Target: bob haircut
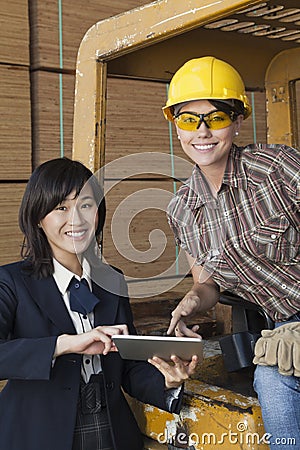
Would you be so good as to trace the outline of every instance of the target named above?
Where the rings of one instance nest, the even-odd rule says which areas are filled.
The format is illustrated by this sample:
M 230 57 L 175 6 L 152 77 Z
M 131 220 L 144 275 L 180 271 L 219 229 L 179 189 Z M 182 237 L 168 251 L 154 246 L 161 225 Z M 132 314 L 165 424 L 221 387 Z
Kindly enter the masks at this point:
M 44 278 L 53 275 L 53 256 L 51 248 L 43 231 L 39 226 L 40 221 L 58 205 L 65 200 L 70 193 L 75 191 L 75 199 L 87 181 L 91 187 L 98 206 L 98 224 L 95 234 L 96 241 L 100 239 L 105 220 L 106 209 L 103 191 L 97 179 L 90 170 L 85 167 L 82 163 L 64 157 L 51 160 L 42 164 L 34 170 L 28 182 L 21 204 L 19 212 L 19 226 L 24 235 L 24 244 L 20 255 L 29 263 L 30 269 L 38 278 Z

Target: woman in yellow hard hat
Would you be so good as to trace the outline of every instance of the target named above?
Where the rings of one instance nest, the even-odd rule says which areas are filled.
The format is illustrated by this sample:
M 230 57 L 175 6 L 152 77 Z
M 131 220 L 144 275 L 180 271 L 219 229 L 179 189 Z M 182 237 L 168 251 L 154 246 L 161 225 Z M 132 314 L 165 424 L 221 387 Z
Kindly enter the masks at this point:
M 256 347 L 256 367 L 254 385 L 261 405 L 266 431 L 271 434 L 270 443 L 278 449 L 300 448 L 300 249 L 299 211 L 300 207 L 300 156 L 298 151 L 285 145 L 255 144 L 239 148 L 233 143 L 234 137 L 238 134 L 243 122 L 252 113 L 243 82 L 238 72 L 228 63 L 210 56 L 190 60 L 177 71 L 171 80 L 167 102 L 163 110 L 166 119 L 174 123 L 183 150 L 195 163 L 192 175 L 178 191 L 168 206 L 168 219 L 178 245 L 185 250 L 191 266 L 194 284 L 173 312 L 168 333 L 191 336 L 197 335 L 198 327 L 187 328 L 183 319 L 191 316 L 196 312 L 208 310 L 218 302 L 221 290 L 228 290 L 244 299 L 259 305 L 275 322 L 275 330 L 265 330 Z

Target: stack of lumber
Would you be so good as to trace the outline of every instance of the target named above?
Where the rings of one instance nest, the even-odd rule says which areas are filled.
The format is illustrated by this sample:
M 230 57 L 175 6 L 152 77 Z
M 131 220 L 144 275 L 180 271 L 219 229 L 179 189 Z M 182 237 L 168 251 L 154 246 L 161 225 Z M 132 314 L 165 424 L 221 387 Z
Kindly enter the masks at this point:
M 144 0 L 119 0 L 111 2 L 110 0 L 61 0 L 50 2 L 36 0 L 29 1 L 31 41 L 31 70 L 32 74 L 31 83 L 32 92 L 33 136 L 33 163 L 34 167 L 47 160 L 63 155 L 71 157 L 74 92 L 76 58 L 80 43 L 88 29 L 97 22 L 112 16 L 143 5 L 148 2 Z
M 29 56 L 29 30 L 28 7 L 27 1 L 21 0 L 14 0 L 8 1 L 0 0 L 0 38 L 1 42 L 0 53 L 0 132 L 1 136 L 0 145 L 1 160 L 0 169 L 0 207 L 1 211 L 0 222 L 0 265 L 19 259 L 22 236 L 18 226 L 18 210 L 25 184 L 31 172 L 31 118 Z
M 75 70 L 77 52 L 82 39 L 88 29 L 97 22 L 148 3 L 146 0 L 66 0 L 50 1 L 30 0 L 30 15 L 32 39 L 31 41 L 32 59 L 32 66 L 35 70 L 40 68 L 53 69 L 62 68 L 60 58 L 60 45 L 62 46 L 63 62 L 63 70 Z M 60 43 L 59 39 L 60 31 L 62 36 L 62 42 Z
M 62 105 L 60 102 L 60 74 L 52 71 L 37 70 L 32 72 L 31 76 L 32 90 L 33 135 L 33 163 L 35 167 L 45 161 L 61 156 L 61 138 L 63 141 L 64 156 L 72 158 L 72 133 L 75 75 L 65 74 L 62 75 Z M 61 123 L 60 113 L 63 115 L 63 122 Z
M 9 263 L 20 259 L 21 247 L 23 242 L 23 238 L 18 225 L 18 211 L 25 187 L 25 183 L 20 182 L 10 183 L 1 182 L 0 187 L 0 207 L 1 211 L 0 226 L 0 254 L 1 264 Z
M 27 1 L 21 0 L 12 0 L 8 2 L 4 0 L 1 0 L 0 19 L 0 36 L 1 40 L 0 55 L 0 62 L 15 65 L 22 65 L 29 66 L 29 30 L 28 9 L 28 5 Z

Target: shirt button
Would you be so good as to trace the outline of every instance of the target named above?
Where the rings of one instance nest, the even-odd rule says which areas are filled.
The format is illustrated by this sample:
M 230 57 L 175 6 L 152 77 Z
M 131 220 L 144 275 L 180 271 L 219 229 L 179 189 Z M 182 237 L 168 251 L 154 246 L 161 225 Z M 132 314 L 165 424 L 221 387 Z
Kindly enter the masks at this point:
M 239 244 L 238 243 L 234 243 L 234 248 L 239 248 Z
M 85 362 L 86 364 L 90 364 L 91 360 L 90 362 L 90 359 L 86 359 Z
M 286 284 L 282 284 L 281 288 L 282 286 L 282 289 L 287 289 L 287 285 Z
M 81 286 L 79 285 L 81 284 L 77 283 L 73 286 L 77 289 Z
M 85 319 L 86 321 L 87 317 L 86 315 L 85 315 L 83 315 L 83 319 Z
M 107 383 L 106 384 L 106 388 L 109 390 L 113 390 L 114 388 L 114 382 L 109 382 Z
M 275 240 L 277 236 L 276 234 L 272 234 L 271 237 L 272 240 Z
M 225 211 L 224 214 L 225 217 L 228 217 L 229 213 L 228 211 Z
M 261 266 L 258 266 L 256 267 L 257 271 L 261 271 Z

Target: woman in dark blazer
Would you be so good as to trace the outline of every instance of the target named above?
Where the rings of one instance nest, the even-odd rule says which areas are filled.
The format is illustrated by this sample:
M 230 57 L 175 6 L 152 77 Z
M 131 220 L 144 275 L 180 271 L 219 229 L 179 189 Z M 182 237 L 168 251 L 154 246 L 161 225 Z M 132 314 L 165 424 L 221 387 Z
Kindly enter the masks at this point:
M 80 163 L 64 158 L 46 162 L 36 169 L 29 180 L 20 209 L 20 227 L 25 236 L 23 261 L 0 267 L 0 378 L 9 380 L 0 395 L 0 450 L 142 450 L 143 444 L 138 427 L 123 394 L 123 390 L 135 398 L 173 412 L 179 412 L 183 381 L 194 371 L 197 361 L 196 356 L 188 365 L 174 356 L 174 366 L 159 359 L 151 360 L 152 364 L 121 359 L 110 338 L 114 334 L 135 332 L 123 274 L 115 269 L 102 263 L 95 253 L 96 241 L 102 231 L 105 215 L 105 205 L 97 179 Z M 78 287 L 82 278 L 86 278 L 96 304 L 93 310 L 84 312 L 73 309 L 71 297 L 71 281 L 75 278 Z

